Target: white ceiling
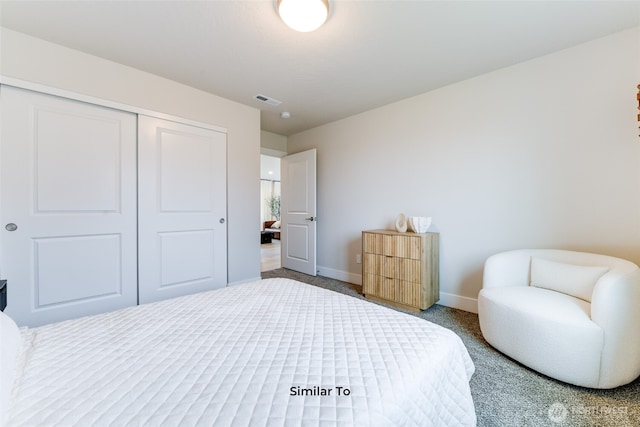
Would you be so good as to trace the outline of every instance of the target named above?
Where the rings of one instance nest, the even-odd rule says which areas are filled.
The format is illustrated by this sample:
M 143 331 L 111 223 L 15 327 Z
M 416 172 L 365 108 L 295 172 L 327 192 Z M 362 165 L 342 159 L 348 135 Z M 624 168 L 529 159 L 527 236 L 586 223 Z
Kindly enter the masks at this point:
M 262 130 L 288 135 L 507 66 L 638 25 L 640 21 L 640 1 L 372 1 L 330 0 L 331 10 L 327 23 L 314 33 L 298 33 L 286 27 L 276 14 L 274 0 L 222 1 L 2 1 L 0 5 L 0 22 L 2 26 L 140 69 L 261 109 Z M 253 100 L 258 93 L 283 101 L 282 105 L 274 107 Z M 291 119 L 280 119 L 280 111 L 291 111 Z

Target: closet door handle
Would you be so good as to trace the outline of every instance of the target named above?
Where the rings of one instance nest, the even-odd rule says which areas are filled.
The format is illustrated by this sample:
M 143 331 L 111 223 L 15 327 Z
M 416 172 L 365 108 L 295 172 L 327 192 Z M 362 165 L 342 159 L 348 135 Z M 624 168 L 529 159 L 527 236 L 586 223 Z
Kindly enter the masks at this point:
M 219 222 L 222 224 L 226 223 L 225 222 L 225 218 L 220 218 Z
M 18 229 L 17 225 L 15 223 L 7 223 L 5 227 L 6 230 L 12 232 Z

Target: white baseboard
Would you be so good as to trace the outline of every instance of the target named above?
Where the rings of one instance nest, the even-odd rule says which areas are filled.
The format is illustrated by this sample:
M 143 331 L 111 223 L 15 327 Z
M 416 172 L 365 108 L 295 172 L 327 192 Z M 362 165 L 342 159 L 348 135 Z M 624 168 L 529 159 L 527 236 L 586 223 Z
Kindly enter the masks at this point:
M 448 293 L 440 292 L 440 299 L 436 304 L 442 305 L 448 307 L 454 308 L 473 313 L 478 313 L 477 305 L 477 299 L 466 297 Z
M 327 267 L 317 266 L 318 274 L 322 276 L 342 281 L 359 285 L 362 285 L 362 277 L 361 275 L 333 269 Z
M 477 299 L 465 297 L 448 293 L 440 292 L 440 298 L 438 304 L 448 307 L 454 308 L 473 313 L 477 313 Z M 362 285 L 362 275 L 342 271 L 326 267 L 318 266 L 317 268 L 319 275 L 326 277 L 359 285 Z

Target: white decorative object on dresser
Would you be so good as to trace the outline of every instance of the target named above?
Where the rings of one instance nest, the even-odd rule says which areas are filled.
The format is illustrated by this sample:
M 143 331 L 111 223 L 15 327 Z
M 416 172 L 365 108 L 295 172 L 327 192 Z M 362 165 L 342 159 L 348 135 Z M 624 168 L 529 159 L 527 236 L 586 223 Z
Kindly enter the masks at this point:
M 408 227 L 406 216 L 402 213 L 400 213 L 397 218 L 395 224 L 396 231 L 401 232 L 406 232 L 407 230 L 407 225 Z
M 432 217 L 426 217 L 410 216 L 407 221 L 407 227 L 409 231 L 416 233 L 426 233 L 432 222 Z
M 414 233 L 404 233 L 391 230 L 369 230 L 362 233 L 363 257 L 363 292 L 367 298 L 377 301 L 414 311 L 424 310 L 439 300 L 439 233 L 418 234 Z

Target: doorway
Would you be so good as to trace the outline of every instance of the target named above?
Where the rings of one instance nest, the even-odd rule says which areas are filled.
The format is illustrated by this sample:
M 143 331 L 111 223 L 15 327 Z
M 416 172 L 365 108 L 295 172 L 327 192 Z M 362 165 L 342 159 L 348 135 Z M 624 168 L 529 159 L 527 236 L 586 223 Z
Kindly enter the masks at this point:
M 261 200 L 260 204 L 261 258 L 260 272 L 277 269 L 281 267 L 281 254 L 280 233 L 274 230 L 279 230 L 280 210 L 281 181 L 280 172 L 280 158 L 278 157 L 261 154 Z

